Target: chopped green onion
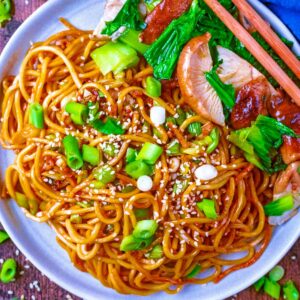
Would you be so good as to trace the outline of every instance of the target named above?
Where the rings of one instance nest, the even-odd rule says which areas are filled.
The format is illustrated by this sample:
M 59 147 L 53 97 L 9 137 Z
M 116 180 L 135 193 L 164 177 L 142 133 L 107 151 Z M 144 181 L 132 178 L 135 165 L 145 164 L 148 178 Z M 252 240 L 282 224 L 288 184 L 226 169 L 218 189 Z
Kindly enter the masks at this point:
M 142 176 L 145 175 L 151 175 L 153 171 L 153 168 L 142 161 L 134 161 L 126 165 L 125 170 L 128 175 L 135 179 L 137 179 Z
M 116 155 L 117 149 L 116 151 L 116 146 L 113 144 L 105 144 L 104 143 L 103 152 L 110 157 L 115 157 Z
M 161 81 L 159 81 L 153 77 L 150 76 L 146 78 L 146 93 L 151 96 L 154 97 L 159 97 L 161 96 L 161 92 L 162 86 L 160 82 Z
M 299 300 L 300 297 L 299 292 L 293 281 L 289 280 L 284 284 L 283 289 L 284 299 L 289 300 Z
M 82 223 L 82 218 L 81 216 L 77 214 L 72 214 L 74 215 L 71 215 L 70 219 L 71 223 L 79 224 Z
M 28 210 L 29 210 L 29 206 L 27 197 L 24 194 L 17 192 L 15 194 L 15 199 L 17 203 L 19 206 Z
M 35 215 L 37 212 L 39 207 L 38 206 L 39 204 L 37 200 L 35 199 L 28 199 L 29 209 L 30 213 L 33 215 Z
M 217 215 L 215 207 L 215 201 L 210 199 L 203 199 L 203 201 L 197 203 L 197 207 L 204 213 L 207 218 L 212 219 L 216 219 L 217 217 Z
M 147 257 L 151 259 L 159 259 L 163 257 L 164 251 L 163 253 L 163 248 L 162 246 L 158 244 L 159 245 L 155 245 L 150 252 L 146 253 L 148 254 Z
M 134 213 L 136 218 L 139 219 L 149 218 L 149 209 L 147 208 L 136 208 L 135 210 L 134 208 Z
M 88 116 L 89 111 L 88 106 L 85 105 L 80 103 L 74 102 L 68 102 L 65 107 L 65 111 L 70 114 L 70 116 L 73 122 L 77 125 L 83 125 L 85 122 Z
M 7 240 L 9 239 L 9 235 L 4 231 L 0 230 L 0 244 L 1 244 Z
M 65 148 L 65 153 L 67 160 L 67 164 L 71 169 L 76 170 L 80 169 L 83 165 L 83 160 L 80 152 L 79 145 L 79 144 L 76 138 L 75 137 L 71 135 L 67 135 L 63 140 L 64 150 Z
M 119 39 L 122 42 L 128 45 L 140 53 L 143 54 L 146 52 L 149 47 L 150 46 L 145 44 L 141 42 L 140 42 L 139 38 L 140 32 L 133 29 L 127 28 L 122 34 Z
M 187 180 L 183 180 L 179 182 L 175 182 L 175 184 L 173 186 L 173 193 L 176 195 L 178 195 L 184 192 L 187 188 L 189 184 L 189 181 Z
M 175 117 L 177 125 L 180 126 L 182 125 L 185 120 L 186 120 L 187 116 L 186 112 L 183 109 L 179 108 L 176 111 L 176 113 L 174 117 Z
M 95 129 L 103 134 L 108 135 L 114 134 L 115 135 L 119 135 L 124 133 L 125 131 L 120 124 L 119 121 L 111 117 L 108 117 L 105 122 L 103 122 L 100 120 L 99 119 L 92 122 L 92 125 Z
M 95 178 L 104 184 L 106 184 L 110 183 L 114 181 L 116 177 L 116 172 L 112 167 L 108 165 L 104 165 L 94 170 L 93 173 Z
M 133 235 L 135 238 L 142 239 L 147 239 L 153 236 L 155 233 L 158 227 L 158 225 L 156 221 L 154 220 L 142 220 L 138 222 L 137 223 L 133 231 Z
M 173 141 L 167 145 L 166 155 L 167 154 L 169 156 L 176 156 L 181 154 L 180 147 L 180 145 L 178 141 L 175 140 Z
M 297 173 L 300 174 L 300 167 L 297 168 Z
M 186 275 L 186 278 L 193 278 L 198 275 L 201 270 L 201 266 L 198 264 L 197 264 L 190 273 Z
M 105 188 L 106 184 L 102 183 L 104 182 L 98 181 L 92 181 L 89 186 L 91 188 L 97 189 L 101 189 Z
M 284 275 L 284 270 L 282 266 L 278 265 L 276 266 L 269 272 L 269 276 L 270 280 L 273 280 L 271 281 L 276 282 L 282 279 Z
M 279 299 L 280 297 L 280 289 L 281 289 L 280 285 L 276 282 L 274 282 L 267 278 L 265 278 L 264 288 L 264 292 L 268 294 L 270 296 L 275 299 Z
M 1 0 L 0 3 L 0 25 L 2 25 L 2 23 L 11 19 L 11 0 Z
M 280 216 L 286 212 L 294 208 L 294 203 L 293 196 L 290 194 L 288 194 L 280 198 L 265 205 L 264 208 L 265 214 L 268 216 Z
M 125 187 L 120 191 L 123 193 L 129 193 L 135 190 L 135 187 L 131 185 Z
M 162 135 L 156 127 L 154 127 L 153 130 L 153 135 L 160 139 L 162 136 Z
M 219 129 L 218 128 L 214 128 L 210 134 L 210 137 L 212 141 L 206 150 L 207 153 L 210 154 L 216 149 L 219 143 L 220 137 L 219 133 Z
M 90 145 L 83 145 L 82 150 L 82 154 L 83 160 L 89 163 L 94 166 L 95 166 L 99 165 L 100 161 L 100 152 L 98 148 L 89 146 Z
M 264 285 L 266 277 L 264 276 L 262 277 L 257 281 L 253 284 L 255 285 L 253 285 L 256 291 L 257 292 L 261 291 L 260 290 Z
M 132 235 L 130 235 L 125 237 L 124 237 L 121 243 L 120 248 L 121 251 L 128 251 L 141 250 L 150 246 L 153 240 L 153 238 L 152 237 L 148 239 L 140 239 L 136 238 Z
M 106 97 L 104 93 L 99 90 L 98 93 L 99 97 L 102 98 Z
M 92 206 L 93 205 L 93 201 L 88 201 L 90 202 L 76 202 L 77 205 L 83 208 L 88 208 Z
M 101 47 L 94 50 L 91 54 L 92 59 L 93 59 L 103 75 L 107 75 L 108 73 L 112 71 L 117 74 L 128 68 L 135 66 L 139 60 L 136 50 L 127 45 L 120 42 L 109 42 Z
M 175 125 L 176 125 L 176 121 L 175 117 L 169 116 L 168 118 L 167 116 L 166 123 L 171 123 Z
M 17 264 L 15 260 L 11 258 L 6 260 L 5 260 L 2 266 L 2 268 L 0 274 L 0 278 L 3 283 L 8 283 L 12 281 L 15 277 L 17 269 Z
M 201 125 L 199 122 L 194 122 L 188 125 L 188 132 L 193 136 L 199 136 L 201 133 L 202 132 Z
M 128 148 L 126 154 L 126 159 L 125 157 L 126 163 L 129 163 L 135 161 L 138 153 L 137 154 L 137 150 L 132 148 Z
M 159 146 L 158 145 L 147 142 L 146 142 L 138 154 L 136 158 L 136 160 L 142 160 L 146 162 L 147 164 L 152 165 L 156 162 L 163 152 L 163 149 Z
M 43 129 L 44 127 L 44 114 L 42 105 L 38 103 L 31 103 L 29 107 L 29 123 L 33 125 L 35 127 L 39 129 Z

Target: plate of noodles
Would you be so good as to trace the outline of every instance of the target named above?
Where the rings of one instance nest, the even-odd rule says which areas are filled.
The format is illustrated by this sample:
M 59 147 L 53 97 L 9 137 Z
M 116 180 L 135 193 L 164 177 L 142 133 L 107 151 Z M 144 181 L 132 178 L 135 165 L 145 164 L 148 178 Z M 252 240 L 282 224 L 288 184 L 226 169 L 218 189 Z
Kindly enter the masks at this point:
M 1 99 L 1 185 L 0 218 L 3 225 L 21 251 L 49 278 L 67 290 L 86 299 L 137 299 L 142 295 L 151 295 L 151 299 L 179 299 L 183 296 L 207 299 L 224 299 L 248 287 L 271 269 L 287 252 L 299 237 L 300 224 L 298 215 L 300 182 L 300 135 L 299 62 L 291 52 L 290 47 L 299 55 L 299 45 L 284 25 L 258 1 L 249 1 L 260 13 L 264 20 L 243 1 L 199 1 L 195 0 L 167 1 L 110 0 L 65 1 L 51 0 L 41 7 L 19 28 L 7 45 L 0 58 Z M 285 39 L 280 40 L 265 20 Z

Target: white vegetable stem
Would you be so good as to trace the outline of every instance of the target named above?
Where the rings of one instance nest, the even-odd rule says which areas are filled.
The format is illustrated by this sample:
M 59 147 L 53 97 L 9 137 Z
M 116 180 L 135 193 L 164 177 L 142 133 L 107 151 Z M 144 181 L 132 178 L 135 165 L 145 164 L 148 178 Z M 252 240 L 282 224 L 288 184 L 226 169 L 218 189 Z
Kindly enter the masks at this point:
M 166 111 L 163 107 L 157 106 L 155 106 L 150 109 L 150 116 L 151 120 L 155 126 L 158 126 L 164 124 L 166 120 Z

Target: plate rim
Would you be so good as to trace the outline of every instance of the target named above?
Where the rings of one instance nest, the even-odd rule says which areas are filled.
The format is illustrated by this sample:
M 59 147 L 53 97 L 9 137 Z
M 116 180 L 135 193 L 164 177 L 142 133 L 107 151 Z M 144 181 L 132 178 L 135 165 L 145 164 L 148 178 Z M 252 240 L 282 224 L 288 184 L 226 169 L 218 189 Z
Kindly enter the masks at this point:
M 37 256 L 33 254 L 20 242 L 11 225 L 7 223 L 0 209 L 0 221 L 5 229 L 8 233 L 15 244 L 37 269 L 48 277 L 52 281 L 67 291 L 82 298 L 89 299 L 94 299 L 94 297 L 88 295 L 82 294 L 80 289 L 76 289 L 76 287 L 63 280 L 59 281 L 56 274 L 44 267 Z M 10 57 L 9 53 L 8 53 L 12 45 L 17 41 L 24 30 L 30 27 L 30 24 L 41 14 L 46 11 L 51 7 L 57 5 L 61 0 L 50 0 L 42 5 L 27 18 L 14 33 L 5 46 L 0 56 L 0 66 L 2 63 L 3 57 Z M 263 275 L 262 273 L 266 273 L 283 258 L 299 238 L 300 236 L 300 227 L 297 235 L 296 232 L 287 244 L 286 244 L 284 248 L 276 257 L 272 259 L 272 263 L 267 263 L 268 266 L 261 269 L 258 276 L 256 276 L 256 280 L 251 280 L 242 285 L 234 291 L 234 289 L 228 289 L 227 293 L 223 293 L 222 298 L 214 298 L 214 300 L 227 298 L 236 293 L 238 293 L 252 285 L 259 277 Z M 291 32 L 275 14 L 263 4 L 257 0 L 247 0 L 255 7 L 262 10 L 272 18 L 275 23 L 285 31 L 285 34 L 289 34 L 292 38 L 295 44 L 294 49 L 295 51 L 300 53 L 300 45 Z M 105 287 L 99 281 L 99 283 L 104 289 Z M 185 295 L 182 291 L 180 295 Z

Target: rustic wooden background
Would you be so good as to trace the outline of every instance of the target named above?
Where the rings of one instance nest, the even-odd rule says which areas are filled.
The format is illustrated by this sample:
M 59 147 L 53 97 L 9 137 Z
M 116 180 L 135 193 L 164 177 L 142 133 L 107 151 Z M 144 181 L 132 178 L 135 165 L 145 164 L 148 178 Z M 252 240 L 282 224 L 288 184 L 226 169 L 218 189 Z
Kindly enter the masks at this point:
M 6 259 L 11 257 L 16 259 L 19 266 L 18 275 L 15 282 L 5 285 L 0 282 L 0 300 L 10 300 L 14 297 L 18 297 L 20 299 L 23 294 L 26 300 L 61 300 L 65 299 L 68 300 L 72 299 L 77 300 L 78 298 L 59 287 L 40 272 L 21 254 L 12 241 L 9 241 L 0 246 L 0 262 L 1 264 L 3 259 Z M 6 24 L 4 28 L 0 28 L 0 53 L 14 32 L 30 14 L 47 1 L 45 0 L 15 0 L 14 14 L 12 20 Z M 284 280 L 293 279 L 299 288 L 300 286 L 300 239 L 297 243 L 280 263 L 286 269 L 286 275 Z M 232 299 L 245 300 L 265 300 L 270 298 L 261 294 L 257 294 L 252 287 L 233 297 Z M 73 1 L 71 0 L 60 0 L 63 1 Z

